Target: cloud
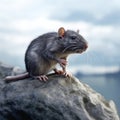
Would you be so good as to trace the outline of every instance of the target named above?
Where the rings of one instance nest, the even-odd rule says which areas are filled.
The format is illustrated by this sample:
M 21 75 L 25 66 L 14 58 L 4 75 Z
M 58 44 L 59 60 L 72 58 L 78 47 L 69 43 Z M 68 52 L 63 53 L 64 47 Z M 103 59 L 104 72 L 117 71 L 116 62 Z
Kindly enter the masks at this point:
M 119 16 L 120 10 L 115 10 L 109 13 L 104 14 L 99 16 L 88 11 L 78 10 L 71 10 L 71 11 L 62 15 L 58 14 L 58 15 L 55 14 L 54 16 L 54 14 L 50 16 L 51 19 L 62 20 L 60 21 L 71 22 L 77 22 L 82 21 L 98 25 L 113 25 L 117 26 L 115 25 L 120 25 L 120 14 Z
M 83 11 L 78 10 L 74 10 L 66 14 L 60 15 L 52 15 L 54 16 L 50 18 L 54 19 L 59 20 L 67 22 L 74 22 L 72 21 L 77 22 L 82 21 L 89 22 L 94 21 L 95 18 L 94 17 L 91 13 Z
M 81 21 L 88 22 L 92 24 L 101 25 L 120 25 L 120 14 L 119 16 L 120 10 L 120 2 L 117 0 L 116 1 L 112 0 L 110 3 L 108 0 L 104 1 L 103 0 L 99 1 L 91 0 L 93 1 L 85 0 L 84 2 L 78 1 L 80 0 L 70 1 L 70 2 L 68 6 L 67 7 L 68 1 L 69 0 L 66 0 L 66 2 L 64 4 L 67 6 L 63 7 L 63 3 L 62 1 L 58 2 L 56 5 L 57 7 L 54 8 L 54 11 L 52 11 L 49 17 L 50 19 L 54 19 L 66 22 L 76 22 Z M 57 6 L 58 4 L 60 5 L 58 6 Z M 106 7 L 103 7 L 104 6 Z
M 101 20 L 95 22 L 103 25 L 120 25 L 120 17 L 119 12 L 120 14 L 120 8 L 119 10 L 115 10 L 110 13 L 106 14 Z
M 92 52 L 93 61 L 87 62 L 85 57 L 82 57 L 83 61 L 80 62 L 79 57 L 77 57 L 78 61 L 77 62 L 78 64 L 85 63 L 93 64 L 92 62 L 94 61 L 94 64 L 102 64 L 107 63 L 105 61 L 107 55 L 111 60 L 111 57 L 115 56 L 115 59 L 119 57 L 118 52 L 120 48 L 119 47 L 118 45 L 116 48 L 116 44 L 117 46 L 119 42 L 119 35 L 118 36 L 114 34 L 112 32 L 119 34 L 119 32 L 117 33 L 118 29 L 113 28 L 115 27 L 107 26 L 98 26 L 85 22 L 72 22 L 66 23 L 55 20 L 50 20 L 40 18 L 34 19 L 28 21 L 26 20 L 16 20 L 15 22 L 11 23 L 11 29 L 16 29 L 18 33 L 13 34 L 9 33 L 9 32 L 5 34 L 3 31 L 2 36 L 2 38 L 4 38 L 1 42 L 0 49 L 2 53 L 3 48 L 7 53 L 13 56 L 13 55 L 17 56 L 18 55 L 23 56 L 27 47 L 31 40 L 35 38 L 41 34 L 46 32 L 53 31 L 57 31 L 59 27 L 59 26 L 63 26 L 68 29 L 71 29 L 76 30 L 80 25 L 80 34 L 82 34 L 88 42 L 89 44 L 88 54 L 92 54 L 90 53 Z M 108 64 L 113 64 L 113 61 L 110 61 L 112 62 L 108 62 Z M 95 57 L 99 55 L 99 59 Z M 53 26 L 50 29 L 49 25 Z M 117 63 L 119 63 L 120 61 L 117 61 Z M 116 61 L 117 60 L 114 60 L 115 63 Z M 91 56 L 90 55 L 89 60 Z M 102 60 L 102 61 L 100 60 L 101 58 Z
M 72 74 L 73 72 L 74 74 L 79 71 L 83 73 L 84 74 L 101 74 L 110 73 L 117 72 L 119 69 L 119 67 L 113 66 L 107 66 L 109 67 L 101 66 L 94 66 L 94 67 L 90 65 L 83 65 L 85 66 L 80 65 L 82 66 L 78 66 L 70 67 L 67 69 L 72 70 Z
M 120 19 L 119 15 L 120 9 L 120 4 L 119 0 L 111 0 L 111 2 L 108 0 L 104 1 L 104 0 L 99 1 L 93 0 L 91 1 L 87 0 L 83 1 L 77 0 L 71 1 L 67 0 L 63 1 L 59 1 L 53 0 L 53 1 L 35 0 L 13 0 L 9 1 L 5 0 L 0 2 L 0 21 L 1 19 L 0 26 L 0 58 L 3 58 L 3 54 L 10 57 L 10 59 L 13 59 L 13 56 L 16 56 L 16 60 L 20 55 L 23 60 L 24 53 L 31 40 L 44 33 L 55 31 L 57 32 L 58 28 L 62 26 L 66 29 L 70 29 L 75 30 L 80 29 L 80 34 L 82 34 L 89 43 L 88 56 L 86 61 L 86 55 L 81 55 L 81 57 L 76 57 L 77 63 L 80 64 L 105 64 L 120 64 L 120 59 L 119 61 L 120 56 L 118 52 L 120 49 L 119 47 L 120 43 L 119 39 L 120 39 L 119 33 L 120 29 L 119 24 Z M 71 56 L 70 62 L 74 65 L 76 64 Z

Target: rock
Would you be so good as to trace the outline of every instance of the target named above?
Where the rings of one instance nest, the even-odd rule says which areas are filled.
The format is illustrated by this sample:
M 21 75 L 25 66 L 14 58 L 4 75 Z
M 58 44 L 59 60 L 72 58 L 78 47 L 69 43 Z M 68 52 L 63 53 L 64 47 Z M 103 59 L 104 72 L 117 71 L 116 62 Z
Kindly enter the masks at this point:
M 0 63 L 0 77 L 4 77 L 8 75 L 12 75 L 11 74 L 13 67 L 9 65 L 5 64 L 1 62 Z
M 3 77 L 11 75 L 16 75 L 20 74 L 24 72 L 24 70 L 20 69 L 21 68 L 17 66 L 15 67 L 11 66 L 4 63 L 0 62 L 0 77 Z
M 3 77 L 0 77 L 0 82 L 2 86 L 0 88 L 0 120 L 119 120 L 119 119 L 115 105 L 113 101 L 107 102 L 100 94 L 96 92 L 86 84 L 84 84 L 74 77 L 68 78 L 63 77 L 65 76 L 57 75 L 50 75 L 48 81 L 46 82 L 40 82 L 39 80 L 35 80 L 27 79 L 19 81 L 9 83 L 5 83 Z M 5 66 L 5 69 L 2 68 L 2 76 L 5 76 L 7 71 L 8 74 L 12 73 L 13 68 L 10 72 L 9 69 L 8 71 L 9 67 L 7 69 Z M 0 65 L 0 69 L 1 71 L 1 67 Z

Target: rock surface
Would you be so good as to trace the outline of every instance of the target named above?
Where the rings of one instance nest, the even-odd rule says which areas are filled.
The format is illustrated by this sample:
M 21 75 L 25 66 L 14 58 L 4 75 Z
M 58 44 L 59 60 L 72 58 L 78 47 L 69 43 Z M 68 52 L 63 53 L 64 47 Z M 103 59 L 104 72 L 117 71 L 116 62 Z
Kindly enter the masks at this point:
M 5 83 L 3 78 L 7 75 L 13 74 L 13 72 L 14 68 L 3 64 L 1 62 L 0 67 L 0 120 L 119 120 L 119 119 L 115 105 L 113 101 L 108 102 L 98 93 L 93 90 L 88 85 L 84 84 L 74 77 L 70 78 L 66 78 L 63 76 L 57 75 L 53 75 L 49 76 L 49 78 L 48 82 L 40 82 L 39 80 L 35 80 L 27 79 L 19 81 L 9 83 Z

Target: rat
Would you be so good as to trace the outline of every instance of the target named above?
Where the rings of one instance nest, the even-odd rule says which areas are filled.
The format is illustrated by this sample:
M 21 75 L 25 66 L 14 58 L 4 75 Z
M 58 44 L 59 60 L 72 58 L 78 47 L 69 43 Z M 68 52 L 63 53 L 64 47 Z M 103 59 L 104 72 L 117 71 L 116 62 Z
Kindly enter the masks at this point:
M 86 40 L 79 34 L 79 31 L 76 32 L 71 30 L 66 30 L 62 27 L 61 26 L 58 30 L 58 32 L 50 32 L 42 35 L 32 41 L 28 47 L 25 54 L 25 62 L 26 70 L 27 72 L 20 75 L 14 76 L 8 76 L 4 79 L 8 82 L 10 81 L 14 81 L 27 78 L 28 77 L 36 78 L 42 81 L 47 81 L 48 79 L 47 75 L 50 71 L 54 70 L 54 72 L 58 74 L 62 74 L 66 76 L 68 76 L 70 75 L 66 72 L 67 58 L 70 54 L 74 54 L 76 53 L 80 54 L 84 52 L 88 48 L 88 44 Z M 56 65 L 58 64 L 61 66 L 62 70 L 57 70 Z

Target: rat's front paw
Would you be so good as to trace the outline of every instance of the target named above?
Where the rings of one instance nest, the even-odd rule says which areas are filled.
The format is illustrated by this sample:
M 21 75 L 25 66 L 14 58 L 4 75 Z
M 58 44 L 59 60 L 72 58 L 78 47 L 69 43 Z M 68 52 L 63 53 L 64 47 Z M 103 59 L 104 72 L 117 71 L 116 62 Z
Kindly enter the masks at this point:
M 67 64 L 67 61 L 64 59 L 59 59 L 58 62 L 62 68 L 65 68 Z
M 72 77 L 72 74 L 67 72 L 64 72 L 63 76 L 64 75 L 67 77 Z
M 34 78 L 38 79 L 38 80 L 46 82 L 48 79 L 49 78 L 45 75 L 41 75 L 39 76 L 34 76 Z
M 63 75 L 65 73 L 63 72 L 65 71 L 61 70 L 54 69 L 54 72 L 57 74 Z
M 71 77 L 72 75 L 72 74 L 67 72 L 63 70 L 60 70 L 54 69 L 55 73 L 60 75 L 64 75 L 66 77 Z

